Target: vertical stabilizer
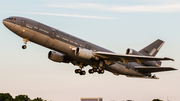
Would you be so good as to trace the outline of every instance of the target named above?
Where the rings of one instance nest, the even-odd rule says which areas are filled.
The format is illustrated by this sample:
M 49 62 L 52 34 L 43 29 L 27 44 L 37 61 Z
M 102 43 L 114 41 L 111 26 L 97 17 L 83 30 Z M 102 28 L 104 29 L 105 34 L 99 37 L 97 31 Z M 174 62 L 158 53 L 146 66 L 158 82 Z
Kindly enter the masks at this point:
M 159 39 L 158 39 L 152 43 L 139 51 L 141 53 L 144 55 L 149 56 L 155 56 L 159 51 L 165 42 Z

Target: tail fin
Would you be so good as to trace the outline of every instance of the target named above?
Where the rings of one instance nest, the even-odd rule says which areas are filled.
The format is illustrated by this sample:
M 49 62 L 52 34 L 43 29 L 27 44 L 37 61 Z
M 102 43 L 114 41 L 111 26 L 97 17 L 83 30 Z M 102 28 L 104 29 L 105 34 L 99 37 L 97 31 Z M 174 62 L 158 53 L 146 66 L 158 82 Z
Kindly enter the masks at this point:
M 139 51 L 141 53 L 144 55 L 149 56 L 155 56 L 159 51 L 165 42 L 159 39 L 158 39 L 152 43 Z

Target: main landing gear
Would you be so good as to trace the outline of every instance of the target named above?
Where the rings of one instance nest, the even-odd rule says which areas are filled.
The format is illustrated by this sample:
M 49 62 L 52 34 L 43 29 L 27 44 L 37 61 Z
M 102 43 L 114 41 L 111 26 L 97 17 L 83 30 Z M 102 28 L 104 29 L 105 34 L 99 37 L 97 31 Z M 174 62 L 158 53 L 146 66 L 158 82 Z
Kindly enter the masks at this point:
M 96 72 L 99 74 L 103 74 L 104 72 L 104 70 L 102 69 L 96 68 L 92 68 L 94 69 L 89 69 L 88 73 L 89 71 L 89 74 L 92 74 Z M 86 73 L 87 72 L 81 69 L 76 69 L 75 72 L 76 74 L 85 75 Z
M 85 75 L 86 73 L 86 72 L 80 69 L 76 69 L 75 72 L 77 75 L 79 73 L 81 75 Z
M 95 72 L 97 72 L 99 74 L 103 74 L 104 72 L 104 70 L 102 69 L 96 68 L 92 68 L 94 69 L 89 69 L 89 73 L 92 74 Z
M 23 40 L 25 44 L 25 45 L 22 46 L 22 49 L 26 49 L 28 47 L 26 45 L 29 40 L 27 39 L 23 39 Z

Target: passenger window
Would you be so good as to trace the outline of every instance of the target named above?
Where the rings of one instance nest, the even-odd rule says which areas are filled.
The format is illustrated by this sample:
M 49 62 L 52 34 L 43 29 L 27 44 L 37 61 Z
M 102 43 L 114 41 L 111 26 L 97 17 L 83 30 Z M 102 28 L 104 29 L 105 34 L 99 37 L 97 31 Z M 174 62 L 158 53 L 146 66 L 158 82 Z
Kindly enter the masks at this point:
M 39 31 L 47 35 L 49 34 L 49 27 L 43 24 L 39 23 Z
M 60 39 L 60 35 L 58 31 L 56 33 L 56 38 L 59 39 Z

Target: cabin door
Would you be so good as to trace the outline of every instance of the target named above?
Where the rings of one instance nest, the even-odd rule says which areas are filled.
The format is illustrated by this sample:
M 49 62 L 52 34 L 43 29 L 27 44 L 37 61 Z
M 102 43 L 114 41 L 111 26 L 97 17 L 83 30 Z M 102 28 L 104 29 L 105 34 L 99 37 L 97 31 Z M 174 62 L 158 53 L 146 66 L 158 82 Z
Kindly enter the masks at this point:
M 23 19 L 21 22 L 21 26 L 25 26 L 25 21 Z
M 55 37 L 55 33 L 57 32 L 52 30 L 50 34 L 50 37 L 54 39 Z

